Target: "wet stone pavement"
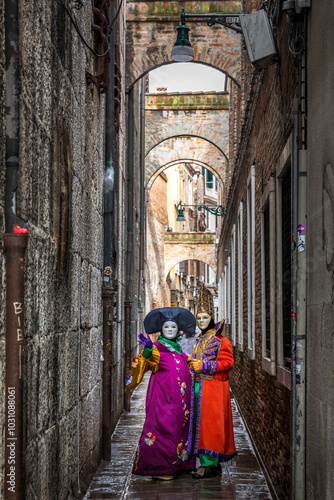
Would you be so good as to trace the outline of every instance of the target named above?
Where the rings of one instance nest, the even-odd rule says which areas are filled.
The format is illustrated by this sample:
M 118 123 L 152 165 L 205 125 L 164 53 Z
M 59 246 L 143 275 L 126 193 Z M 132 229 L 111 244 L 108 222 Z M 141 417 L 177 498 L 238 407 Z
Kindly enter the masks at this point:
M 112 437 L 112 457 L 111 462 L 102 462 L 99 467 L 83 500 L 117 499 L 122 500 L 196 500 L 200 499 L 251 500 L 271 500 L 272 497 L 255 455 L 249 438 L 233 398 L 232 405 L 235 440 L 238 455 L 231 461 L 222 465 L 223 470 L 221 477 L 202 480 L 193 480 L 191 474 L 183 474 L 171 481 L 163 481 L 155 480 L 150 477 L 143 477 L 132 475 L 131 471 L 137 445 L 145 418 L 145 398 L 149 375 L 146 375 L 143 381 L 133 394 L 131 400 L 131 412 L 123 412 Z

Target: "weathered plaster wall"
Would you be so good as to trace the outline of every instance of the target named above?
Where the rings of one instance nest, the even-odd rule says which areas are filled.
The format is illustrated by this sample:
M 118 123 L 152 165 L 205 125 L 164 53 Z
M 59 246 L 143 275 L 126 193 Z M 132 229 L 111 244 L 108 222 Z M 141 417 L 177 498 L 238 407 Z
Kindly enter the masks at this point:
M 334 145 L 333 137 L 334 117 L 333 87 L 334 69 L 331 47 L 334 43 L 334 35 L 330 25 L 334 15 L 334 3 L 328 0 L 316 6 L 313 4 L 309 14 L 308 33 L 308 55 L 307 59 L 308 77 L 308 124 L 307 147 L 308 151 L 307 168 L 307 226 L 306 230 L 307 246 L 307 299 L 308 303 L 307 326 L 307 441 L 306 464 L 307 498 L 332 498 L 334 494 L 334 478 L 332 465 L 334 449 L 333 441 L 334 431 L 334 377 L 333 373 L 334 355 L 333 333 L 334 329 L 333 303 L 334 299 L 333 285 L 334 271 Z
M 147 270 L 146 293 L 146 306 L 147 312 L 153 308 L 170 306 L 170 291 L 167 285 L 165 273 L 160 271 L 165 269 L 164 244 L 165 226 L 168 225 L 167 200 L 167 176 L 163 173 L 157 177 L 150 190 L 149 201 L 147 205 Z

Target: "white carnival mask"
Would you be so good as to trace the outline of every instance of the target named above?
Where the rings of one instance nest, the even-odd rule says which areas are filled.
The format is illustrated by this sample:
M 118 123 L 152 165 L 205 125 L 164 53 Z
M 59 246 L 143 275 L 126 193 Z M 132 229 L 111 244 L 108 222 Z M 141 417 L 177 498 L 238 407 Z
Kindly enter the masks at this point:
M 163 325 L 162 329 L 162 333 L 165 338 L 171 340 L 175 339 L 177 336 L 178 332 L 178 328 L 177 324 L 173 321 L 166 321 Z

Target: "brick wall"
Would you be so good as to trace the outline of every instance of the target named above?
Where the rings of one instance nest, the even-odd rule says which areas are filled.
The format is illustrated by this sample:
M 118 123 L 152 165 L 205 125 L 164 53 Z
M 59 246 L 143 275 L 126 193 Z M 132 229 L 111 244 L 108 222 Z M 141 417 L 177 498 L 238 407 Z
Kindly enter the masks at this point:
M 264 367 L 262 348 L 261 249 L 261 199 L 271 176 L 275 176 L 276 166 L 291 131 L 291 106 L 296 86 L 293 59 L 288 50 L 289 29 L 283 16 L 274 28 L 281 60 L 280 66 L 272 66 L 260 74 L 255 71 L 244 56 L 242 62 L 241 88 L 237 88 L 232 81 L 230 104 L 231 123 L 230 134 L 231 139 L 230 150 L 230 187 L 227 199 L 227 206 L 219 246 L 218 267 L 220 276 L 231 252 L 231 237 L 233 225 L 237 225 L 237 214 L 241 202 L 243 202 L 243 256 L 236 254 L 236 275 L 231 278 L 236 284 L 235 294 L 238 298 L 238 259 L 243 258 L 243 305 L 243 349 L 236 343 L 234 350 L 235 364 L 231 379 L 232 387 L 278 496 L 281 500 L 289 498 L 290 476 L 289 456 L 290 452 L 290 390 L 277 378 L 277 374 L 271 375 Z M 254 360 L 248 350 L 247 225 L 247 181 L 252 164 L 255 165 L 255 338 Z M 236 311 L 235 326 L 238 333 L 238 301 L 236 301 Z M 227 331 L 231 338 L 233 325 L 229 325 Z M 245 2 L 245 11 L 254 7 Z M 238 238 L 236 230 L 236 248 L 238 248 Z
M 170 54 L 176 39 L 176 28 L 180 23 L 180 7 L 178 2 L 148 2 L 132 1 L 127 3 L 127 83 L 130 87 L 136 80 L 154 68 L 170 61 Z M 219 68 L 236 81 L 240 81 L 240 68 L 241 36 L 231 30 L 222 30 L 219 26 L 209 27 L 202 23 L 197 23 L 187 19 L 187 24 L 190 28 L 190 39 L 194 50 L 195 60 L 205 62 L 211 66 Z M 241 13 L 241 2 L 234 0 L 220 2 L 186 2 L 182 4 L 186 13 Z

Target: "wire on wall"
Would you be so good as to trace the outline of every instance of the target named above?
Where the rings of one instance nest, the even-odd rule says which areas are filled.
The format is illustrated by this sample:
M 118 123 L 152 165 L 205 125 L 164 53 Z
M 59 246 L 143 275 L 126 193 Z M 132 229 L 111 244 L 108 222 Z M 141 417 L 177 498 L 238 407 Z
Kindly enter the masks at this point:
M 94 56 L 99 58 L 104 57 L 110 52 L 110 43 L 109 39 L 115 23 L 119 15 L 122 6 L 123 0 L 121 0 L 114 18 L 108 26 L 106 39 L 107 47 L 106 51 L 102 54 L 98 54 L 88 43 L 84 38 L 79 28 L 75 19 L 72 15 L 69 9 L 66 5 L 64 0 L 57 0 L 58 4 L 62 5 L 78 35 L 85 46 L 92 52 Z

